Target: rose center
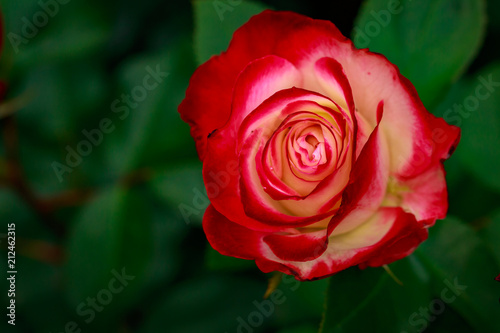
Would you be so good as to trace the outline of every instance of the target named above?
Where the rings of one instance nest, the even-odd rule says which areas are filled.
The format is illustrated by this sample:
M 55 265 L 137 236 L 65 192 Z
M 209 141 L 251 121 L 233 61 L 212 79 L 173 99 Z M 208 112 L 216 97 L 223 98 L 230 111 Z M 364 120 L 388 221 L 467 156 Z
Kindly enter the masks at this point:
M 324 142 L 320 142 L 315 136 L 310 134 L 302 135 L 298 140 L 298 144 L 300 148 L 301 160 L 305 165 L 312 166 L 325 163 L 324 158 L 323 160 L 324 154 Z
M 293 190 L 294 196 L 307 196 L 324 180 L 334 173 L 336 169 L 345 162 L 346 122 L 342 114 L 331 109 L 322 108 L 318 109 L 318 105 L 307 105 L 313 111 L 296 111 L 286 117 L 268 140 L 264 149 L 262 159 L 264 163 L 262 172 L 269 179 L 276 183 L 277 189 L 283 187 L 283 192 L 290 191 L 286 188 Z M 301 104 L 293 107 L 305 107 Z

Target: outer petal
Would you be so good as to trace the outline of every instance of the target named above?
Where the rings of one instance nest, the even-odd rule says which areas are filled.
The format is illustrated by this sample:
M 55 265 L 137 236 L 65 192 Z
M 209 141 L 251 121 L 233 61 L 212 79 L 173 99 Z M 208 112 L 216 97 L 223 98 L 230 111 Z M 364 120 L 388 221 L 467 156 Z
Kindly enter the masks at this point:
M 396 66 L 390 63 L 384 56 L 361 50 L 354 54 L 349 64 L 343 65 L 351 84 L 357 109 L 369 124 L 374 124 L 376 105 L 380 100 L 384 100 L 384 118 L 380 125 L 387 139 L 391 152 L 390 171 L 400 177 L 413 177 L 427 170 L 435 161 L 449 157 L 448 152 L 457 141 L 458 129 L 447 124 L 442 119 L 438 120 L 427 111 L 420 100 L 414 87 L 406 78 L 402 76 Z M 437 126 L 443 131 L 447 137 L 442 143 L 433 142 L 434 131 Z
M 401 258 L 411 253 L 417 245 L 427 238 L 427 229 L 417 222 L 412 214 L 405 213 L 401 208 L 383 208 L 375 214 L 366 223 L 347 234 L 336 237 L 330 237 L 327 250 L 320 256 L 313 260 L 305 262 L 286 262 L 276 258 L 272 261 L 257 260 L 258 267 L 265 272 L 276 270 L 289 274 L 294 274 L 298 280 L 313 280 L 329 276 L 354 265 L 359 265 L 363 268 L 367 266 L 380 266 Z M 384 229 L 384 234 L 374 237 L 374 231 Z
M 442 161 L 450 157 L 457 145 L 460 138 L 460 129 L 455 126 L 447 124 L 442 118 L 438 118 L 430 114 L 426 114 L 426 122 L 429 126 L 428 130 L 424 133 L 421 132 L 422 140 L 426 140 L 431 148 L 430 152 L 417 148 L 411 160 L 407 161 L 404 169 L 399 171 L 397 177 L 401 179 L 414 177 L 426 171 L 427 168 L 431 168 L 441 164 Z
M 416 217 L 418 221 L 424 221 L 429 226 L 433 225 L 436 220 L 445 218 L 448 206 L 448 199 L 446 182 L 444 169 L 442 163 L 438 163 L 435 167 L 430 168 L 422 174 L 410 180 L 401 183 L 402 190 L 398 193 L 397 189 L 395 194 L 401 198 L 398 206 L 402 207 L 409 212 L 413 213 Z
M 326 250 L 326 243 L 325 232 L 289 235 L 288 236 L 256 231 L 232 222 L 220 213 L 211 205 L 206 210 L 203 221 L 203 228 L 212 247 L 223 255 L 227 255 L 244 259 L 256 259 L 261 261 L 265 261 L 277 256 L 285 260 L 310 260 L 318 257 Z M 293 244 L 293 246 L 286 246 Z
M 264 238 L 264 242 L 269 246 L 271 250 L 279 259 L 287 261 L 310 261 L 320 256 L 327 248 L 328 242 L 326 236 L 326 230 L 320 230 L 322 231 L 293 235 L 289 235 L 275 234 L 269 235 Z
M 244 227 L 229 220 L 215 209 L 213 205 L 209 205 L 205 212 L 203 220 L 203 228 L 209 242 L 213 248 L 222 254 L 244 259 L 254 259 L 261 256 L 261 243 L 262 239 L 267 233 L 255 231 Z
M 412 221 L 412 214 L 403 213 L 401 209 L 400 211 L 397 222 L 384 239 L 374 250 L 366 261 L 360 264 L 360 269 L 368 266 L 377 267 L 394 262 L 411 254 L 419 244 L 426 240 L 428 236 L 428 229 L 416 222 Z
M 223 126 L 227 121 L 230 115 L 231 107 L 232 90 L 238 74 L 244 68 L 245 64 L 241 61 L 235 61 L 226 56 L 212 57 L 209 61 L 198 67 L 191 78 L 189 86 L 186 92 L 186 97 L 179 106 L 178 110 L 182 119 L 191 126 L 191 134 L 195 141 L 198 154 L 201 160 L 203 160 L 206 152 L 207 137 L 215 130 Z
M 248 114 L 258 107 L 259 105 L 278 91 L 292 87 L 301 85 L 301 75 L 293 65 L 285 59 L 273 55 L 269 55 L 258 59 L 248 64 L 240 74 L 235 85 L 233 95 L 231 115 L 225 129 L 237 133 L 241 124 Z
M 281 228 L 264 224 L 247 216 L 244 211 L 239 189 L 239 161 L 235 151 L 235 140 L 228 140 L 222 135 L 220 135 L 216 132 L 209 140 L 206 159 L 203 164 L 203 174 L 205 186 L 212 205 L 228 219 L 246 227 L 266 231 L 280 231 Z M 226 178 L 222 180 L 225 174 Z

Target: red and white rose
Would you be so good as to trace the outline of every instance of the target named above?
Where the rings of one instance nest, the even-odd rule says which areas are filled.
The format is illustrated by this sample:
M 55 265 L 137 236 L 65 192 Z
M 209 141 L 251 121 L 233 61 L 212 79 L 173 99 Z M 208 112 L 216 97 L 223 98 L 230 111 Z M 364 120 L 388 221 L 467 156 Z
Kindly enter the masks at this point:
M 384 265 L 409 255 L 428 236 L 428 228 L 445 216 L 447 209 L 447 192 L 442 161 L 450 156 L 459 139 L 459 129 L 432 115 L 425 109 L 412 84 L 383 56 L 364 49 L 358 50 L 331 22 L 313 19 L 290 12 L 276 12 L 268 10 L 252 18 L 235 33 L 227 51 L 210 59 L 195 71 L 179 111 L 182 118 L 189 123 L 203 167 L 205 183 L 221 182 L 217 175 L 226 175 L 216 193 L 209 194 L 211 204 L 204 213 L 203 228 L 212 247 L 224 255 L 255 260 L 262 272 L 280 271 L 304 280 L 322 278 L 354 265 L 362 267 Z M 226 172 L 230 166 L 237 172 Z

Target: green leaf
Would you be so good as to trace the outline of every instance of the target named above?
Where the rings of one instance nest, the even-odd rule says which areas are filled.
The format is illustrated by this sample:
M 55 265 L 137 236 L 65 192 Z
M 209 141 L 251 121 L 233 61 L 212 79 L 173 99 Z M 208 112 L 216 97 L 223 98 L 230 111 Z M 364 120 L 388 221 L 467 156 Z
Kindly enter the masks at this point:
M 186 158 L 192 158 L 196 155 L 194 142 L 189 134 L 189 126 L 181 120 L 177 110 L 178 104 L 182 101 L 189 79 L 189 74 L 194 66 L 191 57 L 192 52 L 188 42 L 184 41 L 159 52 L 147 53 L 126 62 L 119 70 L 119 77 L 120 89 L 111 103 L 109 117 L 112 121 L 116 129 L 106 137 L 104 145 L 109 165 L 120 174 L 140 168 L 162 166 Z
M 63 291 L 60 283 L 62 275 L 61 268 L 41 262 L 22 256 L 19 250 L 21 244 L 19 234 L 16 229 L 16 248 L 17 252 L 16 257 L 16 267 L 18 267 L 15 281 L 16 323 L 17 332 L 58 332 L 63 331 L 65 325 L 68 320 L 73 320 L 74 315 L 74 311 L 68 307 L 65 301 Z M 0 287 L 6 292 L 1 298 L 3 304 L 8 304 L 7 292 L 9 287 L 6 270 L 0 271 Z M 7 263 L 7 252 L 2 251 L 0 258 L 3 262 Z M 9 320 L 7 316 L 5 322 Z
M 500 191 L 500 178 L 495 167 L 500 161 L 500 154 L 495 143 L 500 141 L 500 114 L 497 110 L 497 106 L 500 101 L 500 63 L 496 62 L 474 74 L 460 79 L 457 83 L 453 85 L 441 104 L 436 109 L 434 114 L 441 117 L 450 124 L 461 127 L 462 133 L 457 150 L 447 164 L 456 165 L 460 171 L 453 173 L 454 182 L 458 191 L 450 191 L 450 207 L 455 206 L 462 209 L 466 214 L 459 216 L 465 220 L 471 219 L 470 213 L 474 210 L 483 213 L 478 217 L 483 217 L 488 210 L 496 207 L 495 200 L 495 192 Z M 479 180 L 479 182 L 470 182 L 471 177 Z M 464 190 L 464 186 L 470 188 Z M 473 203 L 468 203 L 470 199 Z
M 99 292 L 107 293 L 111 291 L 112 301 L 101 305 L 105 308 L 104 313 L 97 313 L 96 317 L 103 319 L 116 315 L 128 307 L 141 296 L 152 256 L 152 241 L 151 210 L 142 196 L 135 192 L 116 187 L 104 191 L 79 213 L 68 241 L 68 260 L 66 266 L 66 270 L 68 282 L 67 290 L 70 302 L 76 307 L 84 303 L 81 313 L 88 311 L 87 297 L 99 298 Z M 86 320 L 90 320 L 91 314 L 83 315 Z M 111 283 L 116 291 L 110 290 Z M 116 276 L 123 276 L 121 280 Z
M 152 255 L 150 269 L 148 269 L 148 284 L 155 284 L 161 286 L 173 279 L 179 272 L 183 258 L 179 254 L 181 251 L 181 243 L 184 239 L 188 227 L 159 209 L 153 210 L 153 235 L 154 255 Z
M 415 86 L 422 100 L 427 108 L 431 109 L 437 104 L 453 82 L 463 73 L 474 58 L 482 43 L 485 31 L 486 16 L 485 11 L 485 2 L 481 0 L 426 0 L 418 1 L 406 0 L 402 1 L 366 0 L 356 20 L 356 25 L 353 31 L 353 39 L 356 46 L 360 48 L 368 47 L 372 51 L 384 54 L 390 61 L 398 65 L 402 74 L 408 78 Z
M 302 325 L 297 327 L 286 329 L 279 331 L 279 333 L 316 333 L 317 331 L 317 327 L 312 325 Z
M 450 118 L 461 120 L 462 138 L 457 148 L 456 155 L 467 169 L 475 175 L 483 184 L 496 190 L 500 190 L 500 179 L 497 166 L 500 165 L 500 151 L 497 146 L 500 141 L 500 113 L 497 108 L 500 103 L 500 63 L 496 63 L 482 70 L 473 76 L 474 79 L 469 80 L 465 88 L 454 95 L 456 104 L 460 107 L 456 110 L 450 103 L 448 111 L 454 108 L 454 112 L 447 111 Z
M 80 59 L 96 54 L 97 50 L 104 46 L 110 34 L 110 27 L 102 18 L 99 11 L 94 11 L 88 6 L 80 2 L 72 2 L 62 5 L 58 5 L 57 11 L 51 14 L 40 6 L 39 2 L 27 1 L 16 2 L 15 4 L 8 2 L 5 9 L 8 14 L 6 25 L 7 34 L 5 43 L 7 56 L 12 59 L 14 72 L 25 72 L 41 64 L 50 64 L 58 62 L 65 62 L 72 59 Z
M 491 320 L 498 310 L 497 282 L 493 280 L 498 274 L 498 265 L 493 254 L 470 227 L 453 218 L 448 218 L 443 221 L 438 221 L 435 226 L 430 229 L 430 238 L 416 250 L 417 257 L 422 261 L 432 277 L 432 287 L 434 295 L 440 298 L 450 307 L 459 312 L 473 328 L 476 332 L 498 332 L 500 328 L 500 322 Z
M 438 315 L 432 315 L 430 320 L 425 323 L 428 324 L 428 329 L 423 332 L 442 333 L 447 333 L 451 332 L 456 333 L 467 333 L 474 332 L 474 330 L 461 315 L 452 308 L 446 307 L 442 313 Z M 423 328 L 423 324 L 422 319 L 426 318 L 427 310 L 425 310 L 426 312 L 425 316 L 416 317 L 416 321 L 412 322 L 415 324 L 414 332 L 418 333 Z M 425 309 L 430 308 L 431 303 L 427 303 L 429 304 L 425 304 Z M 435 299 L 431 302 L 438 302 L 439 298 L 439 294 Z M 441 305 L 432 305 L 438 310 L 442 310 L 438 307 Z M 413 331 L 409 330 L 408 329 L 408 333 Z
M 497 261 L 499 265 L 499 269 L 498 270 L 500 275 L 500 241 L 499 243 L 500 237 L 500 210 L 495 211 L 490 218 L 489 216 L 485 221 L 486 226 L 479 231 L 480 236 L 490 248 L 492 252 L 496 257 Z
M 488 23 L 497 31 L 495 32 L 500 32 L 500 1 L 498 0 L 487 0 L 488 15 L 489 17 Z
M 320 332 L 322 333 L 337 332 L 380 331 L 392 332 L 407 331 L 415 331 L 410 320 L 414 313 L 418 311 L 420 306 L 429 304 L 431 298 L 428 286 L 429 277 L 418 260 L 412 256 L 391 264 L 391 270 L 403 282 L 402 286 L 398 284 L 381 268 L 369 268 L 365 270 L 360 270 L 356 267 L 338 273 L 331 278 L 327 298 L 326 307 Z
M 18 234 L 28 238 L 35 238 L 46 237 L 50 235 L 50 233 L 43 229 L 32 209 L 14 192 L 6 188 L 0 188 L 0 220 L 4 229 L 0 229 L 1 236 L 4 237 L 6 232 L 6 225 L 12 223 L 16 224 L 16 229 Z M 0 238 L 0 244 L 7 240 L 4 238 Z
M 250 17 L 259 13 L 268 8 L 257 2 L 248 1 L 208 0 L 198 0 L 193 3 L 194 7 L 195 21 L 195 30 L 194 41 L 196 57 L 198 64 L 205 62 L 213 55 L 218 54 L 227 49 L 234 31 L 250 19 Z
M 481 182 L 476 180 L 474 176 L 471 172 L 463 172 L 459 182 L 453 185 L 449 184 L 448 193 L 449 191 L 449 214 L 458 217 L 462 220 L 474 224 L 478 223 L 498 207 L 498 193 L 485 185 Z M 452 156 L 451 160 L 461 161 L 457 158 L 453 158 Z M 464 136 L 462 140 L 467 140 Z
M 254 260 L 246 260 L 223 255 L 219 253 L 215 250 L 209 245 L 207 247 L 205 263 L 210 270 L 231 271 L 247 270 L 251 269 L 256 270 L 256 266 Z
M 157 172 L 150 181 L 149 185 L 159 200 L 165 205 L 169 207 L 176 212 L 178 219 L 188 225 L 192 223 L 200 225 L 206 208 L 210 202 L 206 193 L 202 175 L 202 168 L 201 163 L 186 164 L 181 167 L 176 167 Z
M 297 280 L 292 276 L 283 274 L 280 283 L 275 289 L 283 292 L 283 297 L 286 301 L 277 308 L 274 317 L 274 323 L 277 328 L 286 327 L 292 325 L 299 325 L 305 322 L 313 322 L 316 326 L 316 332 L 319 325 L 324 308 L 326 292 L 328 285 L 328 279 L 322 279 L 314 281 L 301 282 Z
M 18 94 L 27 93 L 27 105 L 17 113 L 23 130 L 27 131 L 52 143 L 57 142 L 68 142 L 75 138 L 79 140 L 83 137 L 81 131 L 85 129 L 86 122 L 100 113 L 99 107 L 107 98 L 107 78 L 103 73 L 103 69 L 90 62 L 73 62 L 68 64 L 39 67 L 27 73 Z M 74 76 L 78 77 L 77 82 Z
M 145 333 L 160 332 L 165 330 L 167 324 L 169 333 L 206 333 L 237 332 L 239 326 L 249 325 L 249 316 L 250 321 L 254 320 L 257 325 L 248 326 L 251 330 L 256 326 L 260 329 L 267 324 L 267 319 L 274 311 L 275 305 L 270 301 L 262 300 L 262 296 L 265 290 L 265 284 L 242 278 L 225 276 L 207 275 L 184 281 L 161 297 L 159 303 L 151 304 L 152 308 L 146 310 L 147 316 L 142 327 L 136 332 Z M 265 313 L 259 310 L 256 304 L 263 304 Z M 239 328 L 242 333 L 249 330 L 246 328 Z
M 78 175 L 87 161 L 94 159 L 98 156 L 87 156 L 88 148 L 85 148 L 85 153 L 80 154 L 82 141 L 89 142 L 85 133 L 94 132 L 102 115 L 98 116 L 101 104 L 105 99 L 107 91 L 105 75 L 95 65 L 86 62 L 82 63 L 73 63 L 57 66 L 46 66 L 35 69 L 26 75 L 19 90 L 19 94 L 26 90 L 28 97 L 28 104 L 17 113 L 21 143 L 20 155 L 27 177 L 37 192 L 44 194 L 57 192 L 65 189 L 69 186 L 68 181 L 73 184 Z M 83 163 L 78 164 L 75 168 L 70 168 L 71 172 L 54 166 L 68 166 L 68 158 L 69 150 L 75 151 Z M 90 145 L 90 155 L 97 150 L 99 143 Z M 76 161 L 78 157 L 71 157 L 72 161 Z M 79 78 L 76 82 L 75 75 Z

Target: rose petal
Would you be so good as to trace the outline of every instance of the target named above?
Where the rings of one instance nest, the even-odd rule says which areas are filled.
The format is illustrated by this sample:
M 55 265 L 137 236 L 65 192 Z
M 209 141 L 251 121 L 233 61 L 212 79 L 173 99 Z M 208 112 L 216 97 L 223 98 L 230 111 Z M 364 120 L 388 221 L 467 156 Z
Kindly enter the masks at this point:
M 287 200 L 277 201 L 272 199 L 266 192 L 266 186 L 260 180 L 257 166 L 262 159 L 262 150 L 274 130 L 285 118 L 297 110 L 283 107 L 283 104 L 288 105 L 301 100 L 311 100 L 321 105 L 325 104 L 337 108 L 332 102 L 316 94 L 298 89 L 290 89 L 279 92 L 267 100 L 247 117 L 242 124 L 239 135 L 238 146 L 243 145 L 240 149 L 241 180 L 240 184 L 241 196 L 246 214 L 255 219 L 272 225 L 281 224 L 291 227 L 293 222 L 297 226 L 302 226 L 323 220 L 331 210 L 336 208 L 335 203 L 330 201 L 341 191 L 347 183 L 350 170 L 350 151 L 348 146 L 345 153 L 348 158 L 341 169 L 325 179 L 325 184 L 318 187 L 318 191 L 314 192 L 310 197 L 305 198 L 298 204 Z M 313 102 L 308 102 L 310 106 L 314 106 Z M 326 207 L 327 202 L 330 206 Z
M 328 235 L 337 235 L 352 230 L 361 224 L 377 211 L 384 199 L 386 193 L 389 176 L 389 153 L 387 144 L 379 126 L 377 126 L 366 143 L 354 165 L 350 175 L 350 182 L 343 194 L 342 202 L 345 203 L 330 223 L 328 227 Z M 378 109 L 382 110 L 384 104 L 380 103 Z
M 229 130 L 237 133 L 245 117 L 267 99 L 273 95 L 278 91 L 292 87 L 301 85 L 301 75 L 291 63 L 284 59 L 273 55 L 269 55 L 255 60 L 248 64 L 239 76 L 234 87 L 232 107 L 231 115 L 227 125 Z
M 203 176 L 205 185 L 210 200 L 215 209 L 230 220 L 242 225 L 259 230 L 268 231 L 281 231 L 279 227 L 268 225 L 247 216 L 244 211 L 239 189 L 239 180 L 240 176 L 239 165 L 239 161 L 235 152 L 236 140 L 228 140 L 223 135 L 219 135 L 216 131 L 210 138 L 208 142 L 206 158 L 203 164 Z M 226 175 L 225 181 L 219 180 Z
M 216 210 L 213 205 L 209 205 L 205 212 L 203 219 L 203 225 L 204 231 L 211 246 L 221 254 L 244 259 L 255 259 L 261 254 L 262 248 L 261 243 L 263 237 L 268 233 L 255 231 L 232 222 Z
M 268 235 L 263 238 L 264 242 L 268 245 L 270 249 L 279 259 L 287 261 L 310 261 L 320 256 L 325 251 L 327 247 L 326 230 L 320 230 L 320 231 L 298 234 L 274 234 Z
M 299 260 L 308 260 L 316 258 L 322 254 L 326 248 L 326 235 L 325 231 L 321 232 L 302 234 L 292 234 L 287 236 L 274 234 L 252 230 L 232 222 L 220 213 L 211 205 L 206 210 L 203 220 L 203 227 L 208 240 L 213 248 L 222 254 L 244 259 L 261 259 L 274 258 L 276 254 L 280 256 L 285 260 L 292 258 Z M 285 246 L 298 242 L 299 246 Z
M 345 74 L 342 65 L 333 58 L 325 57 L 320 59 L 314 64 L 314 68 L 317 80 L 319 84 L 325 92 L 325 95 L 331 98 L 341 105 L 343 109 L 348 111 L 350 113 L 343 115 L 348 119 L 350 119 L 352 124 L 355 124 L 354 117 L 355 110 L 353 94 L 349 81 Z
M 431 226 L 436 220 L 445 218 L 448 206 L 448 199 L 445 175 L 444 169 L 441 163 L 420 175 L 410 180 L 404 181 L 397 186 L 402 189 L 398 194 L 396 188 L 396 195 L 400 196 L 401 200 L 399 206 L 414 214 L 418 221 L 426 221 L 426 225 Z
M 266 261 L 261 259 L 256 261 L 259 268 L 265 272 L 276 270 L 295 275 L 297 279 L 302 281 L 323 278 L 334 274 L 351 266 L 358 265 L 363 268 L 367 266 L 380 266 L 401 258 L 411 253 L 417 245 L 427 238 L 427 229 L 417 222 L 412 214 L 406 213 L 401 208 L 382 208 L 361 226 L 347 234 L 337 237 L 330 237 L 328 247 L 324 253 L 315 259 L 303 262 L 293 261 L 283 261 L 276 257 L 274 260 Z
M 280 201 L 273 200 L 266 192 L 264 187 L 260 184 L 260 180 L 255 165 L 258 161 L 262 159 L 262 154 L 264 143 L 255 143 L 259 134 L 255 131 L 254 138 L 250 137 L 246 144 L 242 148 L 240 156 L 241 175 L 240 182 L 240 193 L 243 206 L 246 215 L 256 220 L 265 222 L 266 224 L 287 227 L 296 227 L 305 226 L 323 219 L 333 214 L 333 212 L 327 212 L 320 215 L 317 211 L 310 215 L 297 215 L 283 208 Z

